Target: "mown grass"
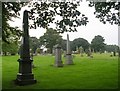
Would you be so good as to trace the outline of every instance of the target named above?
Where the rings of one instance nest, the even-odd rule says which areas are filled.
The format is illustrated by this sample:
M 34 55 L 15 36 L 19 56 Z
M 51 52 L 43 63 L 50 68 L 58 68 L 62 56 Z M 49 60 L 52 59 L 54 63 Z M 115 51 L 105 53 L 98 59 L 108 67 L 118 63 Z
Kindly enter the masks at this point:
M 15 81 L 18 70 L 18 65 L 17 58 L 18 60 L 19 56 L 3 56 L 2 59 L 2 83 L 3 89 L 114 89 L 118 88 L 118 57 L 110 57 L 110 54 L 93 54 L 93 58 L 90 58 L 84 55 L 84 57 L 80 57 L 80 55 L 75 55 L 74 59 L 74 65 L 64 65 L 64 67 L 58 68 L 50 65 L 54 64 L 54 56 L 46 55 L 47 56 L 42 55 L 36 56 L 34 58 L 34 65 L 37 67 L 33 69 L 34 76 L 37 81 L 37 83 L 36 84 L 25 86 L 18 86 L 14 85 L 13 81 L 14 79 Z M 64 59 L 66 58 L 62 57 L 63 62 L 66 60 Z

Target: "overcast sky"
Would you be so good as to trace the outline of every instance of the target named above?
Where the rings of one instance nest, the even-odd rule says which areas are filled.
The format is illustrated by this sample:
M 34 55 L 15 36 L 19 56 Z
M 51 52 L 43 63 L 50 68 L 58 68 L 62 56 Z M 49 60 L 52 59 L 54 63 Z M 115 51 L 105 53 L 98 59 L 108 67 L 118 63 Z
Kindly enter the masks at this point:
M 96 16 L 92 13 L 94 13 L 94 7 L 88 7 L 88 4 L 86 2 L 82 2 L 80 5 L 79 9 L 81 13 L 85 14 L 86 17 L 87 15 L 89 22 L 86 26 L 81 26 L 77 28 L 78 32 L 69 32 L 69 33 L 67 32 L 63 34 L 62 33 L 63 39 L 67 39 L 67 34 L 69 34 L 69 38 L 71 41 L 75 39 L 76 38 L 83 38 L 87 40 L 89 41 L 87 42 L 91 43 L 92 40 L 95 36 L 100 35 L 103 37 L 104 37 L 105 41 L 105 43 L 110 44 L 114 44 L 118 45 L 118 26 L 116 25 L 110 25 L 109 23 L 105 24 L 104 24 L 99 21 L 100 20 L 94 17 Z M 36 30 L 32 29 L 31 28 L 29 32 L 30 36 L 34 36 L 38 38 L 44 34 L 45 33 L 45 29 L 41 28 L 42 29 L 38 28 Z M 11 23 L 10 21 L 11 26 L 16 26 L 20 27 L 21 30 L 22 28 L 22 22 L 23 12 L 25 9 L 29 9 L 27 8 L 22 8 L 21 13 L 21 19 L 15 19 L 14 22 Z

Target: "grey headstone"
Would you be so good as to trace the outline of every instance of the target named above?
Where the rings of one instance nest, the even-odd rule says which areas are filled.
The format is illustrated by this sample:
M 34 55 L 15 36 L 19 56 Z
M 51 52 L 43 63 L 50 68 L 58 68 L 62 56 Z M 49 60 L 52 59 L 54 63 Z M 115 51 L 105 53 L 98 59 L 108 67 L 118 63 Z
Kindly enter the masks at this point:
M 83 50 L 82 46 L 79 48 L 80 52 L 80 56 L 83 57 L 84 50 Z
M 73 62 L 72 54 L 70 46 L 69 35 L 67 33 L 67 46 L 66 50 L 67 48 L 66 53 L 66 64 L 70 65 L 74 63 Z
M 87 54 L 88 57 L 93 58 L 91 50 L 91 48 L 89 48 Z
M 55 66 L 58 67 L 63 67 L 63 65 L 61 55 L 61 47 L 58 43 L 55 47 Z

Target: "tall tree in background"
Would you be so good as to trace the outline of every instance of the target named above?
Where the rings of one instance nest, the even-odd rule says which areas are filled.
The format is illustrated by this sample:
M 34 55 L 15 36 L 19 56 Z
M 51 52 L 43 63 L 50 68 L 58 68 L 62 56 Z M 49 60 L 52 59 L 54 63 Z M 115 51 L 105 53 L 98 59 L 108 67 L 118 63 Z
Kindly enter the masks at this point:
M 78 39 L 74 39 L 72 43 L 72 47 L 71 45 L 73 51 L 76 51 L 76 48 L 82 47 L 84 50 L 84 51 L 89 48 L 89 44 L 90 45 L 88 41 L 86 39 L 80 38 L 76 38 Z
M 62 39 L 62 35 L 61 37 L 58 32 L 55 30 L 51 28 L 50 28 L 45 32 L 47 33 L 43 33 L 45 34 L 39 38 L 41 39 L 38 40 L 40 40 L 40 44 L 43 45 L 44 45 L 48 48 L 50 49 L 50 53 L 52 53 L 52 49 L 54 45 L 59 44 L 61 44 Z
M 95 52 L 99 52 L 104 50 L 105 46 L 104 42 L 104 38 L 102 36 L 98 35 L 96 36 L 95 36 L 91 42 L 91 48 L 94 49 Z
M 34 53 L 35 53 L 37 48 L 40 47 L 40 43 L 38 39 L 35 37 L 30 37 L 29 40 L 30 45 L 30 49 L 32 49 L 31 52 Z
M 61 45 L 61 49 L 63 49 L 65 51 L 66 50 L 67 40 L 62 39 Z M 70 42 L 70 44 L 71 44 L 71 43 Z
M 18 43 L 17 42 L 9 43 L 9 44 L 5 42 L 2 42 L 2 49 L 3 55 L 6 55 L 4 56 L 8 55 L 8 53 L 12 55 L 14 55 L 18 53 Z
M 119 48 L 117 45 L 105 45 L 105 50 L 108 52 L 118 52 Z

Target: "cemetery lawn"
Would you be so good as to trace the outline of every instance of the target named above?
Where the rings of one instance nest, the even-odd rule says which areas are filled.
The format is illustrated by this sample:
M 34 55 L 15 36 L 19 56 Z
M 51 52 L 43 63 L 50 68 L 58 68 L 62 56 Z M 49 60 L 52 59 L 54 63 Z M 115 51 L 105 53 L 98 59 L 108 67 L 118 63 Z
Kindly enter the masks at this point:
M 101 54 L 97 53 L 99 54 L 93 54 L 93 58 L 90 58 L 85 55 L 83 56 L 85 57 L 80 57 L 80 55 L 75 55 L 74 60 L 74 65 L 64 65 L 64 67 L 59 68 L 52 66 L 54 63 L 54 56 L 46 55 L 39 55 L 34 57 L 34 64 L 36 67 L 37 68 L 33 68 L 33 71 L 36 81 L 37 79 L 37 83 L 32 85 L 24 86 L 18 86 L 14 85 L 13 80 L 15 80 L 18 72 L 18 65 L 17 58 L 18 60 L 19 56 L 3 56 L 2 59 L 2 85 L 3 89 L 114 89 L 118 88 L 118 57 L 110 57 L 110 54 Z M 62 60 L 65 61 L 65 59 L 66 58 L 62 57 Z

